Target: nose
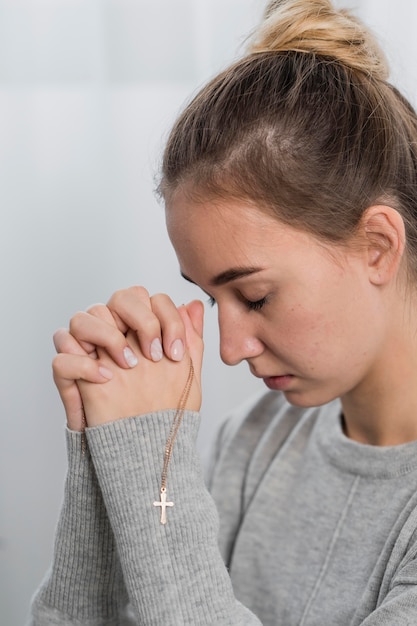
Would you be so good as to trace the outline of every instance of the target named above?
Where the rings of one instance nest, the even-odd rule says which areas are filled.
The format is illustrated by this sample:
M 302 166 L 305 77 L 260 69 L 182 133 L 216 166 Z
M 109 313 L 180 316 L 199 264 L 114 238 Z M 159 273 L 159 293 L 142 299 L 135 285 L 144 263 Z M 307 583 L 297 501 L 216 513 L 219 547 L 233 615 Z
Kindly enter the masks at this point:
M 220 351 L 220 355 L 223 362 L 228 365 L 236 365 L 242 361 L 255 357 L 262 353 L 264 349 L 264 345 L 256 335 L 255 329 L 251 323 L 242 319 L 241 317 L 237 318 L 229 317 L 226 313 L 222 314 L 219 310 Z

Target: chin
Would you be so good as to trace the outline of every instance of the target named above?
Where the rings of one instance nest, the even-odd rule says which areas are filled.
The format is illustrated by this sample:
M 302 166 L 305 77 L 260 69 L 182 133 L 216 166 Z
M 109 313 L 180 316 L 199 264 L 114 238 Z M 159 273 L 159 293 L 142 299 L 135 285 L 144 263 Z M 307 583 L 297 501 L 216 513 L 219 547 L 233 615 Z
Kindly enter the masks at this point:
M 302 408 L 308 408 L 321 406 L 331 402 L 340 396 L 336 393 L 331 393 L 327 390 L 324 390 L 313 389 L 308 391 L 295 391 L 293 390 L 284 392 L 285 398 L 291 405 Z

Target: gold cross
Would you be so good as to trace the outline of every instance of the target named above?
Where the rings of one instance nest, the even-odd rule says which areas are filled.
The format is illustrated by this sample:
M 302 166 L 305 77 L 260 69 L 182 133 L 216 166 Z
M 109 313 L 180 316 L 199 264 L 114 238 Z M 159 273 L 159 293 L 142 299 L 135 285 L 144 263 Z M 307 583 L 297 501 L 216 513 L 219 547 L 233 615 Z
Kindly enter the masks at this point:
M 160 499 L 160 501 L 154 501 L 153 504 L 156 508 L 157 506 L 161 507 L 161 516 L 160 520 L 161 524 L 166 524 L 167 520 L 166 513 L 166 507 L 173 507 L 175 503 L 171 502 L 167 502 L 166 488 L 161 488 Z

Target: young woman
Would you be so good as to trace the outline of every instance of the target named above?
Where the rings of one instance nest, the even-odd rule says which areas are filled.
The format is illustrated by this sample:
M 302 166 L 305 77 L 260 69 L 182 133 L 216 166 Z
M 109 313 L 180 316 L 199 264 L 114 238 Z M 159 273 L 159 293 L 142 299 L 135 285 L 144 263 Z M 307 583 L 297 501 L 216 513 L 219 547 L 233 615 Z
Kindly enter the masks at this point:
M 118 292 L 107 303 L 73 316 L 69 330 L 56 332 L 55 379 L 67 413 L 69 470 L 53 565 L 32 605 L 32 624 L 139 624 L 154 625 L 409 626 L 417 623 L 417 120 L 410 105 L 387 81 L 387 68 L 375 42 L 353 16 L 335 11 L 328 0 L 290 0 L 270 3 L 247 56 L 218 76 L 199 93 L 176 122 L 165 151 L 160 188 L 166 203 L 167 226 L 184 277 L 200 286 L 218 306 L 222 360 L 232 365 L 246 359 L 252 374 L 263 379 L 269 391 L 235 411 L 219 433 L 209 494 L 204 484 L 195 448 L 199 409 L 203 306 L 197 301 L 177 309 L 169 297 L 137 287 Z

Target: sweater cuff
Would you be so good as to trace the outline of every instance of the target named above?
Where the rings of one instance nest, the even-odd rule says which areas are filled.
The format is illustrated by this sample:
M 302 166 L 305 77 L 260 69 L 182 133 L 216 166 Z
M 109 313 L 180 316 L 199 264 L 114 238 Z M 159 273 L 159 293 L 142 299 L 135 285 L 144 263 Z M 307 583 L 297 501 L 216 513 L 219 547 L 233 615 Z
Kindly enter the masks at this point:
M 127 604 L 127 597 L 113 535 L 88 448 L 82 453 L 82 434 L 66 429 L 68 461 L 68 470 L 65 486 L 63 503 L 56 533 L 52 566 L 44 582 L 34 600 L 33 611 L 51 611 L 81 622 L 102 624 L 113 623 L 122 607 Z
M 165 449 L 175 414 L 175 410 L 166 410 L 142 416 L 122 419 L 100 426 L 87 429 L 88 444 L 90 448 L 99 481 L 108 507 L 114 505 L 117 525 L 126 521 L 148 525 L 150 523 L 154 530 L 160 530 L 160 507 L 155 507 L 153 503 L 160 499 L 161 480 L 164 461 Z M 196 449 L 196 441 L 201 417 L 196 412 L 186 411 L 177 435 L 168 467 L 166 484 L 167 500 L 174 501 L 174 506 L 167 511 L 168 525 L 170 520 L 178 522 L 187 519 L 189 508 L 184 500 L 192 496 L 193 489 L 200 489 L 203 484 L 203 477 Z M 134 508 L 123 506 L 133 495 L 138 498 Z M 136 511 L 136 520 L 131 519 L 132 511 Z
M 160 500 L 161 477 L 166 443 L 176 411 L 163 411 L 143 416 L 124 419 L 87 429 L 88 442 L 117 544 L 127 589 L 139 623 L 154 624 L 221 624 L 242 623 L 230 618 L 236 615 L 236 604 L 228 575 L 217 546 L 218 516 L 213 502 L 205 487 L 200 463 L 195 448 L 199 422 L 198 414 L 186 411 L 174 445 L 167 476 L 167 501 L 174 503 L 167 511 L 167 522 L 164 526 L 160 520 L 160 508 L 153 505 Z

